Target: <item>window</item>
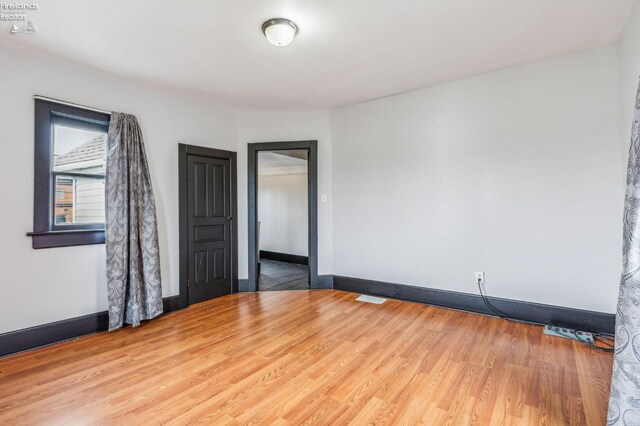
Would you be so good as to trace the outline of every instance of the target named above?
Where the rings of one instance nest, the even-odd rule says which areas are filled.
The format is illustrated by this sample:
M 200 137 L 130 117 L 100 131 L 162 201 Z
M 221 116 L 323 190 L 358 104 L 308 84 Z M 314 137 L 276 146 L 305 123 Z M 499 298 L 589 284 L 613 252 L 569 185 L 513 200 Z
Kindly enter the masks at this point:
M 107 133 L 109 124 L 109 115 L 80 108 L 37 99 L 35 103 L 35 152 L 34 231 L 27 235 L 33 236 L 33 248 L 44 248 L 103 243 L 105 223 L 105 182 Z

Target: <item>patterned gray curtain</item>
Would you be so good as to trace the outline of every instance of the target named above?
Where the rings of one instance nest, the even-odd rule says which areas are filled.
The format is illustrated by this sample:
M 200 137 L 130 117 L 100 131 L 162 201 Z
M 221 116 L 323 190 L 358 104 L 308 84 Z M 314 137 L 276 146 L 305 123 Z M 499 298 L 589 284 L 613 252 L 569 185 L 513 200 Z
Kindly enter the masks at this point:
M 136 326 L 143 320 L 151 319 L 163 313 L 158 236 L 155 204 L 141 130 L 135 116 L 116 112 L 112 113 L 108 135 L 105 193 L 106 197 L 106 231 L 107 277 L 109 312 L 109 331 L 119 328 L 125 323 Z
M 624 215 L 623 246 L 623 268 L 616 315 L 615 350 L 609 407 L 607 421 L 607 425 L 640 425 L 640 160 L 639 156 L 640 146 L 640 86 L 637 94 L 628 163 L 627 180 Z

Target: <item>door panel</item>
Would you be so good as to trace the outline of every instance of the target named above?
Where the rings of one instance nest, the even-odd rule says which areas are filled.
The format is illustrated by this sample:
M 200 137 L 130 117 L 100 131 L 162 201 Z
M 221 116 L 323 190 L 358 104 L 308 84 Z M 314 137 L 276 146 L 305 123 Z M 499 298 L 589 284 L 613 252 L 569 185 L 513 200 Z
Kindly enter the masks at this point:
M 226 272 L 226 258 L 225 251 L 221 249 L 213 250 L 213 279 L 225 279 L 227 275 Z
M 195 303 L 231 293 L 231 243 L 230 232 L 231 198 L 230 177 L 231 169 L 229 160 L 189 155 L 188 160 L 188 243 L 189 269 L 188 273 L 189 287 L 189 303 Z
M 228 228 L 225 223 L 225 225 L 221 225 L 199 226 L 194 228 L 194 242 L 199 243 L 220 241 L 224 241 L 226 237 Z

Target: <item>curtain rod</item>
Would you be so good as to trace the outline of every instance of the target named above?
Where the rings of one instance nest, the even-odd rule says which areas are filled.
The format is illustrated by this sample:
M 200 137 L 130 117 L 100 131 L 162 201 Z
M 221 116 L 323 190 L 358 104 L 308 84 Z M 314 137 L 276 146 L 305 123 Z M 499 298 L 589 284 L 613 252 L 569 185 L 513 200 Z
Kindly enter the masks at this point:
M 34 95 L 34 99 L 38 99 L 47 101 L 59 104 L 64 105 L 81 108 L 92 111 L 109 115 L 111 115 L 111 112 L 95 108 L 90 107 L 83 105 L 64 101 L 57 99 L 39 95 Z

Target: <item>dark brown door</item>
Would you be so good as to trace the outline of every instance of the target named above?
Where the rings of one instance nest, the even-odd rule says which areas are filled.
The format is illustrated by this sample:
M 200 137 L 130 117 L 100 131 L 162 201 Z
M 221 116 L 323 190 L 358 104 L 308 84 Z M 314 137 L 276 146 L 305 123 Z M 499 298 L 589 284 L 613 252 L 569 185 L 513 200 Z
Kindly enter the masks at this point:
M 231 219 L 231 171 L 230 160 L 188 155 L 188 256 L 189 260 L 188 277 L 188 286 L 189 304 L 199 302 L 231 293 Z

